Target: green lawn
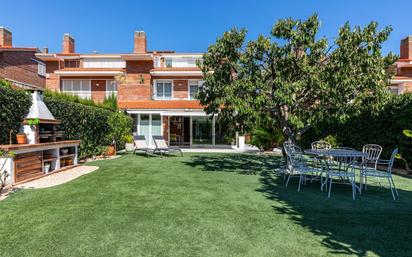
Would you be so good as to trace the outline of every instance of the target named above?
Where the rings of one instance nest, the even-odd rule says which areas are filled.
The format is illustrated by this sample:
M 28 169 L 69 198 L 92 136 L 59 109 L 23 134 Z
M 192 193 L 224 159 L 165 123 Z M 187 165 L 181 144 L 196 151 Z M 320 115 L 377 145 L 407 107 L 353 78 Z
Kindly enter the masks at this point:
M 283 163 L 280 158 L 267 156 L 216 154 L 185 154 L 185 157 L 170 157 L 166 158 L 125 155 L 118 159 L 95 162 L 88 165 L 98 165 L 100 169 L 66 184 L 49 189 L 20 191 L 0 203 L 0 256 L 174 256 L 179 257 L 248 256 L 252 257 L 275 256 L 342 256 L 346 255 L 363 256 L 412 256 L 412 184 L 410 179 L 395 177 L 395 182 L 399 188 L 400 198 L 393 202 L 389 189 L 370 186 L 368 192 L 353 201 L 350 187 L 345 185 L 334 186 L 330 200 L 320 191 L 318 182 L 304 186 L 299 194 L 297 190 L 297 179 L 292 180 L 289 188 L 285 189 L 283 178 L 272 174 Z

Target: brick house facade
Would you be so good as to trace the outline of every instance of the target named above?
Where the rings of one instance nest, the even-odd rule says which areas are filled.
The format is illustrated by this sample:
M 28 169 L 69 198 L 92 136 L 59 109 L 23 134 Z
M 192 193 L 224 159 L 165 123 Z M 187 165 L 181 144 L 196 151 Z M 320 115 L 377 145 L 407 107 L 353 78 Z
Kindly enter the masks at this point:
M 162 135 L 170 145 L 187 146 L 216 146 L 229 144 L 224 139 L 224 128 L 215 122 L 215 117 L 207 116 L 198 100 L 194 99 L 198 89 L 202 84 L 202 73 L 196 65 L 196 61 L 201 61 L 202 53 L 176 53 L 172 51 L 147 51 L 146 33 L 142 31 L 136 31 L 134 35 L 133 52 L 124 54 L 81 54 L 75 52 L 75 39 L 68 34 L 64 34 L 61 53 L 37 53 L 37 57 L 47 64 L 47 74 L 46 87 L 51 90 L 60 91 L 92 99 L 97 102 L 101 102 L 111 94 L 116 94 L 119 108 L 124 109 L 134 120 L 133 131 L 138 134 L 145 135 L 149 145 L 153 146 L 152 135 Z
M 396 74 L 391 82 L 390 90 L 395 94 L 412 93 L 412 35 L 411 35 L 401 40 L 400 49 L 400 57 L 395 64 Z
M 38 89 L 42 90 L 45 88 L 46 74 L 46 64 L 34 55 L 40 51 L 36 48 L 22 47 L 14 47 L 12 43 L 12 34 L 7 28 L 0 27 L 0 78 L 10 81 L 13 85 L 27 89 Z

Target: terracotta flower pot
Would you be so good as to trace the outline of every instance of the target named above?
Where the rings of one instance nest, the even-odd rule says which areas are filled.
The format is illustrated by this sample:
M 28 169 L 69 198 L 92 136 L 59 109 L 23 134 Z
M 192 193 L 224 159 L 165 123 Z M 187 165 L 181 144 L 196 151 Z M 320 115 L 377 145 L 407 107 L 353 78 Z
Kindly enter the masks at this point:
M 16 135 L 17 143 L 20 144 L 26 144 L 27 142 L 27 138 L 26 134 L 18 134 Z
M 115 147 L 113 146 L 108 146 L 106 151 L 105 155 L 110 156 L 111 156 L 115 155 Z

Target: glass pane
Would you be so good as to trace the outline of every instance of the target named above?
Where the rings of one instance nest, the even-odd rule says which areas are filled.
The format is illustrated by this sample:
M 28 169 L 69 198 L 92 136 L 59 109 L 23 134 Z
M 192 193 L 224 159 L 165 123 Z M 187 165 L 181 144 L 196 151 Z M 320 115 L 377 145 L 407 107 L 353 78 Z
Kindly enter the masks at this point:
M 189 87 L 190 93 L 190 98 L 193 99 L 194 99 L 199 88 L 197 85 L 190 85 L 190 89 Z
M 160 114 L 153 114 L 152 113 L 151 136 L 160 135 L 161 135 L 161 118 Z M 152 144 L 154 145 L 153 138 L 151 137 Z
M 164 83 L 165 93 L 165 98 L 171 98 L 172 96 L 172 84 L 170 83 Z
M 109 91 L 114 92 L 112 91 L 117 91 L 117 84 L 115 80 L 108 80 L 107 87 L 107 91 Z
M 63 86 L 62 90 L 65 91 L 72 91 L 71 88 L 71 82 L 73 81 L 69 80 L 63 80 Z
M 139 135 L 144 135 L 146 139 L 147 144 L 149 144 L 150 140 L 150 125 L 149 114 L 141 114 L 140 117 L 140 124 Z
M 132 116 L 133 122 L 133 131 L 131 132 L 136 133 L 137 133 L 138 117 L 138 116 L 139 115 L 135 114 L 130 115 Z
M 193 137 L 192 140 L 192 144 L 212 144 L 212 121 L 210 118 L 206 117 L 193 117 L 192 120 L 192 133 Z
M 82 90 L 85 91 L 90 91 L 90 81 L 88 80 L 82 80 Z
M 156 86 L 156 97 L 160 97 L 159 98 L 163 97 L 163 83 L 157 83 Z
M 73 91 L 81 91 L 80 80 L 73 80 Z
M 166 67 L 172 67 L 172 59 L 171 58 L 167 58 L 166 57 L 165 62 Z

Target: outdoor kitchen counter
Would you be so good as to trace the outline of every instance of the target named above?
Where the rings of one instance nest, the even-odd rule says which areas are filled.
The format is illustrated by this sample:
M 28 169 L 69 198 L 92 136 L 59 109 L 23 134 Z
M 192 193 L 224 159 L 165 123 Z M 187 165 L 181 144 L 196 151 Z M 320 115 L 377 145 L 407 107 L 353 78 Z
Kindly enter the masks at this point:
M 78 148 L 81 141 L 79 140 L 65 140 L 61 141 L 33 144 L 22 144 L 0 145 L 0 150 L 15 152 L 13 153 L 15 154 L 7 158 L 1 158 L 0 161 L 5 164 L 0 172 L 6 171 L 9 175 L 7 184 L 21 183 L 42 177 L 52 173 L 67 169 L 78 165 Z
M 51 148 L 60 147 L 63 145 L 79 145 L 81 141 L 82 140 L 65 140 L 61 141 L 51 142 L 46 143 L 30 144 L 18 144 L 4 145 L 0 145 L 0 150 L 9 151 L 13 151 L 17 152 L 24 151 L 29 149 L 34 151 L 41 150 L 45 148 Z

